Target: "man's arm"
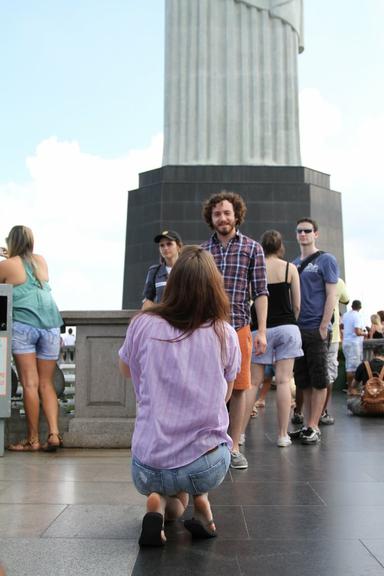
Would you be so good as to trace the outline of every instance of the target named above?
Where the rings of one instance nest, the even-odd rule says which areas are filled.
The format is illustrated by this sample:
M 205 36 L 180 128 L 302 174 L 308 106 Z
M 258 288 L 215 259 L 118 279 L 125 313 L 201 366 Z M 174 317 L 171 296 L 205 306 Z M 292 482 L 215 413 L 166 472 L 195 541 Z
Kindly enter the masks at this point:
M 337 294 L 337 284 L 326 283 L 325 285 L 326 297 L 323 314 L 319 329 L 321 335 L 324 341 L 327 337 L 328 331 L 328 327 L 331 320 L 334 309 L 336 304 Z
M 254 349 L 256 356 L 264 353 L 267 347 L 266 332 L 266 324 L 268 305 L 268 298 L 266 295 L 262 295 L 257 297 L 254 303 L 258 322 L 258 327 L 257 332 L 254 339 Z

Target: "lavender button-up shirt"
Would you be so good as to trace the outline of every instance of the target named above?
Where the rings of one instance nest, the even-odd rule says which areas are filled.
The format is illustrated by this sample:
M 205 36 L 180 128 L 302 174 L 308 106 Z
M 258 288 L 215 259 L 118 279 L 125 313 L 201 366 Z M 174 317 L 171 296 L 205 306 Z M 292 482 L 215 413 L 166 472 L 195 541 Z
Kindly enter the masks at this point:
M 224 323 L 226 339 L 225 357 L 223 362 L 219 339 L 212 327 L 204 326 L 194 331 L 192 335 L 177 342 L 166 341 L 180 337 L 181 332 L 156 315 L 142 314 L 134 319 L 128 328 L 125 341 L 119 352 L 120 357 L 130 368 L 137 401 L 137 414 L 132 443 L 132 452 L 143 464 L 162 469 L 173 469 L 189 464 L 220 443 L 227 443 L 231 449 L 232 443 L 227 433 L 228 423 L 228 413 L 225 402 L 227 383 L 233 381 L 240 369 L 241 355 L 236 332 L 228 323 Z

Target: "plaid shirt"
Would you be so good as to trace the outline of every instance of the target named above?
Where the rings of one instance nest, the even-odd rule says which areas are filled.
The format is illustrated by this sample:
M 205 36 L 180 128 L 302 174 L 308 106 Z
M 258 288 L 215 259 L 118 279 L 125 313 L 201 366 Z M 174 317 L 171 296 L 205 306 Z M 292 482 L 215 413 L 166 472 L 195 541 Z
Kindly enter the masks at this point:
M 213 255 L 217 266 L 224 278 L 224 285 L 231 304 L 231 324 L 237 330 L 250 323 L 250 299 L 254 300 L 259 296 L 264 295 L 268 296 L 266 273 L 264 254 L 260 244 L 237 231 L 235 236 L 230 240 L 226 247 L 222 245 L 214 232 L 209 241 L 203 242 L 202 247 Z

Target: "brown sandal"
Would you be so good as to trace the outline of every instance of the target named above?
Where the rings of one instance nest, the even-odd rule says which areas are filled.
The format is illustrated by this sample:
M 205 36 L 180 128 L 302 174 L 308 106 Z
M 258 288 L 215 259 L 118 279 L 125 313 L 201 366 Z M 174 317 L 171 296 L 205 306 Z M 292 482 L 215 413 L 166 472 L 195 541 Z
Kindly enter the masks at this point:
M 59 448 L 63 446 L 63 440 L 60 434 L 58 433 L 50 433 L 47 438 L 47 440 L 45 444 L 41 446 L 41 450 L 45 452 L 54 452 Z M 57 437 L 58 442 L 53 442 L 49 440 L 53 437 Z
M 10 444 L 7 449 L 10 451 L 21 452 L 36 452 L 40 451 L 41 447 L 39 440 L 40 439 L 35 439 L 27 440 L 29 439 L 25 439 L 15 444 Z

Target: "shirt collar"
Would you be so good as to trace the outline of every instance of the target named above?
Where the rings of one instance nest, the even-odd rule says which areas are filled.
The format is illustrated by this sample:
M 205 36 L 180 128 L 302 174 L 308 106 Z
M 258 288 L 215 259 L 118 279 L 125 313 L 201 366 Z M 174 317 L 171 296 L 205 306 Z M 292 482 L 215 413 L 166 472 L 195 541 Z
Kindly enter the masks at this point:
M 235 238 L 239 240 L 243 236 L 239 229 L 236 229 L 236 232 L 233 238 L 231 238 L 230 242 L 232 242 Z M 212 235 L 211 237 L 212 241 L 216 243 L 217 244 L 221 244 L 217 236 L 216 230 Z

